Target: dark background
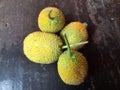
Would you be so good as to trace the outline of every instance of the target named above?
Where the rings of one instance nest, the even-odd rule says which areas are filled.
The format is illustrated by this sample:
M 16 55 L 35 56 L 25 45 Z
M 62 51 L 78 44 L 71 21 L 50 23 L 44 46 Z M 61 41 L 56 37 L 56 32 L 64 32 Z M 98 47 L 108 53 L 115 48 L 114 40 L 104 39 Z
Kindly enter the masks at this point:
M 0 90 L 120 90 L 120 0 L 0 0 Z M 47 6 L 55 6 L 61 9 L 65 15 L 66 21 L 66 25 L 72 21 L 79 21 L 88 23 L 89 40 L 90 43 L 80 51 L 86 56 L 89 66 L 89 73 L 88 77 L 84 83 L 78 86 L 70 86 L 63 83 L 58 75 L 56 67 L 56 63 L 48 65 L 35 64 L 31 62 L 23 55 L 22 46 L 23 41 L 25 36 L 31 32 L 39 30 L 37 23 L 37 18 L 40 11 Z

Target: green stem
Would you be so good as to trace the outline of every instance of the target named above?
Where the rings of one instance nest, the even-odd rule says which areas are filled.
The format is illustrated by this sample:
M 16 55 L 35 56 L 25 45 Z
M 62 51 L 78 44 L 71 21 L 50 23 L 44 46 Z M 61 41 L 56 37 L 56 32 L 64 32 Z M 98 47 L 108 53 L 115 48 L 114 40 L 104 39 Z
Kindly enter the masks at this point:
M 67 38 L 66 34 L 64 34 L 64 39 L 66 44 L 68 48 L 68 54 L 71 58 L 72 55 L 70 45 Z
M 88 41 L 84 41 L 86 42 L 74 43 L 76 44 L 70 44 L 70 47 L 83 45 L 88 43 Z M 65 49 L 69 46 L 66 45 L 61 48 L 64 49 Z
M 51 17 L 51 13 L 52 11 L 51 9 L 48 15 L 48 17 L 52 20 L 54 20 L 54 17 Z

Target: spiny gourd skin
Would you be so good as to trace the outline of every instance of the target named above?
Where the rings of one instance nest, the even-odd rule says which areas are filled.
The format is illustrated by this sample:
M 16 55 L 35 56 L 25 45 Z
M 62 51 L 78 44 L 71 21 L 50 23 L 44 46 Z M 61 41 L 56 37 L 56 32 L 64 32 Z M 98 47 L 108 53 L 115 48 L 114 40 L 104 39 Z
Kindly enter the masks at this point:
M 41 30 L 42 31 L 46 32 L 55 33 L 61 30 L 63 27 L 65 23 L 65 19 L 63 14 L 62 11 L 55 7 L 48 7 L 44 9 L 40 12 L 40 13 L 38 17 L 38 25 Z
M 62 44 L 63 44 L 61 39 L 57 35 L 49 33 L 42 32 L 38 31 L 31 33 L 24 39 L 23 49 L 24 53 L 27 57 L 29 59 L 33 62 L 38 63 L 45 64 L 49 64 L 54 62 L 58 60 L 59 56 L 60 55 L 62 51 L 61 48 Z
M 83 54 L 77 51 L 72 50 L 72 57 L 69 57 L 68 52 L 68 51 L 63 52 L 60 56 L 58 62 L 58 72 L 60 76 L 64 83 L 71 85 L 78 85 L 84 82 L 87 76 L 88 69 L 88 65 L 86 59 L 83 55 Z
M 71 23 L 64 27 L 62 31 L 61 30 L 60 34 L 62 38 L 65 32 L 66 33 L 68 40 L 70 44 L 73 44 L 81 42 L 87 41 L 88 37 L 88 33 L 86 28 L 86 24 L 85 23 L 77 22 L 71 22 Z M 70 48 L 73 49 L 77 50 L 83 47 L 85 45 L 80 45 L 78 46 L 74 46 Z

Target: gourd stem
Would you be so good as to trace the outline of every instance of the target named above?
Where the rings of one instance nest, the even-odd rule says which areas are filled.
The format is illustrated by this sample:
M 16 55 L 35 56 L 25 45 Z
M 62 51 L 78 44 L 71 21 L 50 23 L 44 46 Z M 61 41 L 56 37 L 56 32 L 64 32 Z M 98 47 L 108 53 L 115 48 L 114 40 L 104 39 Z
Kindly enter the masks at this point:
M 85 21 L 83 24 L 87 27 L 88 25 Z
M 48 16 L 51 20 L 52 20 L 55 18 L 51 16 L 52 9 L 51 11 L 50 9 Z
M 68 51 L 68 54 L 71 58 L 72 55 L 70 45 L 67 38 L 66 33 L 64 35 L 64 40 L 68 48 L 67 47 Z
M 76 44 L 70 44 L 70 47 L 83 45 L 88 43 L 88 41 L 84 41 L 86 42 L 74 43 Z M 68 46 L 66 45 L 61 48 L 64 49 L 68 48 Z

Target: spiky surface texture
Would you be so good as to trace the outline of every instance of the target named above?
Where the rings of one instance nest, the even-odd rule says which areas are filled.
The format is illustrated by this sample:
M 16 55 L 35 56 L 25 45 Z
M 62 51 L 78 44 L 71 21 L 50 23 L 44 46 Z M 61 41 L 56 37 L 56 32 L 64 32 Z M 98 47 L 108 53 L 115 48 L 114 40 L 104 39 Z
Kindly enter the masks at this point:
M 58 72 L 60 76 L 64 83 L 71 85 L 78 85 L 84 82 L 87 76 L 88 69 L 88 65 L 86 59 L 83 55 L 82 53 L 75 51 L 72 50 L 72 57 L 69 57 L 68 52 L 69 51 L 66 51 L 60 55 L 58 62 Z
M 72 22 L 66 26 L 65 25 L 65 29 L 64 27 L 63 29 L 60 33 L 61 37 L 63 37 L 64 33 L 66 33 L 68 40 L 70 44 L 73 44 L 86 41 L 88 38 L 88 33 L 86 27 L 87 26 L 83 23 L 79 22 Z M 85 45 L 77 45 L 79 46 L 74 46 L 70 48 L 75 49 L 77 50 L 83 47 Z
M 38 25 L 41 30 L 45 32 L 55 33 L 62 29 L 65 23 L 65 19 L 63 14 L 62 11 L 57 8 L 53 7 L 48 7 L 44 9 L 40 12 L 38 19 Z
M 63 43 L 62 44 L 62 40 L 58 36 L 54 34 L 46 33 L 38 31 L 39 32 L 35 32 L 31 33 L 24 39 L 23 48 L 24 53 L 27 57 L 28 58 L 32 61 L 36 63 L 38 63 L 47 64 L 52 63 L 58 60 L 58 58 L 62 51 L 61 52 L 61 47 Z

